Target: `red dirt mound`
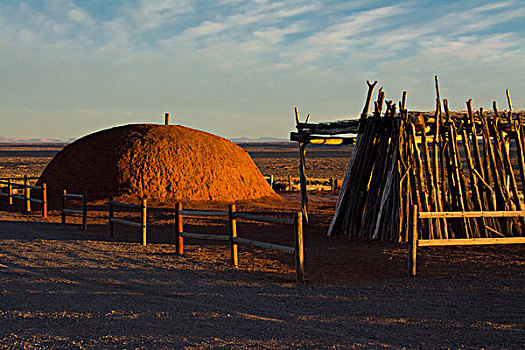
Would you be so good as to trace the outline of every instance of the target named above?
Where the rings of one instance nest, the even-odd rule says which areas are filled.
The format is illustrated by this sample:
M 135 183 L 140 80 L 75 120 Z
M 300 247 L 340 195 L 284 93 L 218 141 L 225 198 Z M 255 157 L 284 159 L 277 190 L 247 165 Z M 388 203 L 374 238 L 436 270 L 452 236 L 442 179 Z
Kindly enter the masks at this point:
M 205 132 L 184 127 L 148 124 L 133 124 L 113 128 L 97 132 L 84 137 L 67 146 L 53 158 L 41 175 L 38 183 L 47 182 L 49 197 L 54 198 L 61 195 L 63 188 L 72 193 L 81 193 L 87 191 L 90 197 L 101 198 L 108 195 L 127 196 L 184 201 L 221 201 L 228 202 L 265 197 L 278 197 L 265 180 L 246 151 L 226 139 Z

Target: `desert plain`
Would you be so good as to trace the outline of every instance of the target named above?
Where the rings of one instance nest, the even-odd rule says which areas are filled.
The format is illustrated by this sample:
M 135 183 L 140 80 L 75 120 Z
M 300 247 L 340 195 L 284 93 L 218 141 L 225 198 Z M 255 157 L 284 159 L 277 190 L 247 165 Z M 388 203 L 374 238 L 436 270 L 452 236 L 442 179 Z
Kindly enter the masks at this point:
M 177 256 L 173 242 L 174 217 L 161 209 L 151 210 L 148 216 L 150 244 L 143 248 L 137 229 L 118 226 L 113 239 L 108 238 L 107 211 L 102 201 L 90 203 L 88 231 L 80 231 L 78 218 L 68 218 L 68 225 L 61 224 L 58 206 L 51 204 L 50 219 L 41 219 L 37 206 L 32 213 L 24 213 L 22 203 L 10 207 L 4 197 L 0 199 L 0 348 L 55 349 L 145 348 L 228 349 L 355 349 L 452 348 L 519 349 L 525 347 L 525 248 L 519 245 L 499 246 L 428 247 L 419 251 L 417 278 L 407 277 L 407 245 L 350 237 L 325 237 L 337 199 L 337 192 L 310 193 L 310 222 L 305 228 L 305 283 L 296 284 L 292 257 L 282 253 L 239 245 L 239 268 L 230 267 L 229 245 L 187 239 L 183 256 Z M 37 176 L 63 145 L 0 145 L 0 177 Z M 285 144 L 244 144 L 262 174 L 283 177 L 298 174 L 297 146 Z M 307 174 L 314 177 L 343 177 L 350 154 L 350 148 L 314 147 L 307 152 Z M 238 202 L 237 209 L 265 215 L 287 217 L 300 207 L 298 192 L 280 192 L 282 200 Z M 287 245 L 293 245 L 292 229 L 286 226 L 241 222 L 238 228 L 239 236 Z M 190 219 L 184 222 L 189 232 L 226 233 L 229 222 L 220 218 Z M 222 203 L 207 203 L 207 209 L 226 209 Z M 171 207 L 174 203 L 153 203 L 156 208 Z

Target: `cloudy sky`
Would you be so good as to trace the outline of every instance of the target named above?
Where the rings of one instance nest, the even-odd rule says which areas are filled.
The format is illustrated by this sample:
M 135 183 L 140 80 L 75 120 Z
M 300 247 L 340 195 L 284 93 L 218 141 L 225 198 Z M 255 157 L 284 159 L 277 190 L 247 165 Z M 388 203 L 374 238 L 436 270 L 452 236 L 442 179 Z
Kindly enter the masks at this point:
M 506 109 L 505 89 L 509 87 L 515 108 L 525 108 L 525 0 L 495 1 L 398 1 L 206 0 L 33 0 L 0 0 L 0 136 L 19 137 L 44 137 L 66 139 L 116 125 L 140 122 L 162 123 L 164 112 L 170 112 L 174 123 L 205 130 L 227 137 L 271 136 L 285 138 L 294 127 L 293 107 L 298 106 L 303 116 L 310 112 L 314 122 L 356 117 L 361 110 L 366 92 L 366 80 L 378 80 L 385 90 L 387 99 L 398 101 L 404 89 L 408 91 L 409 110 L 432 110 L 434 106 L 434 74 L 439 76 L 442 94 L 454 109 L 464 109 L 466 99 L 472 98 L 476 107 L 490 108 L 493 100 Z

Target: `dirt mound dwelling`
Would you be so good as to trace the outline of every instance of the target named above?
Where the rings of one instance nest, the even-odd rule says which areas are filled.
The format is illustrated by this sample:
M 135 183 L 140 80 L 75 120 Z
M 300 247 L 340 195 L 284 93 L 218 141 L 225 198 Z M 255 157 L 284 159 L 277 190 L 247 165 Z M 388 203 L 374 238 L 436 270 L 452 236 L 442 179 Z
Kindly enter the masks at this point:
M 54 157 L 43 172 L 38 182 L 47 182 L 49 197 L 57 199 L 65 188 L 70 193 L 82 193 L 85 189 L 90 197 L 101 198 L 111 195 L 187 201 L 219 201 L 229 202 L 266 197 L 278 197 L 265 180 L 246 151 L 224 138 L 201 131 L 181 126 L 148 124 L 132 124 L 100 131 L 86 136 L 67 146 Z

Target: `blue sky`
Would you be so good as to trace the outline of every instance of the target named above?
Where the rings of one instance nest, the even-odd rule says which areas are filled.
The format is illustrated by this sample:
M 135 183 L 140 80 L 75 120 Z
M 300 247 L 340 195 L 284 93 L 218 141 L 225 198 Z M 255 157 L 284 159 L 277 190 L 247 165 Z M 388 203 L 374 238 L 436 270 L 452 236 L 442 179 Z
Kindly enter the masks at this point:
M 205 130 L 226 137 L 247 137 L 270 136 L 286 138 L 294 126 L 293 107 L 298 106 L 301 114 L 311 113 L 313 122 L 356 117 L 362 108 L 367 80 L 378 80 L 390 100 L 398 100 L 403 90 L 408 90 L 409 110 L 432 110 L 434 106 L 434 75 L 439 75 L 442 95 L 454 109 L 465 109 L 465 100 L 472 97 L 475 107 L 490 108 L 494 99 L 501 108 L 506 108 L 505 89 L 510 89 L 515 108 L 525 108 L 525 1 L 379 1 L 223 0 L 215 1 L 193 0 L 83 0 L 16 1 L 0 0 L 0 136 L 23 137 L 75 138 L 111 126 L 140 122 L 162 123 L 164 112 L 170 112 L 174 123 Z

